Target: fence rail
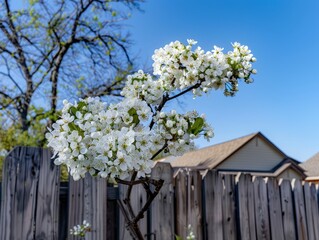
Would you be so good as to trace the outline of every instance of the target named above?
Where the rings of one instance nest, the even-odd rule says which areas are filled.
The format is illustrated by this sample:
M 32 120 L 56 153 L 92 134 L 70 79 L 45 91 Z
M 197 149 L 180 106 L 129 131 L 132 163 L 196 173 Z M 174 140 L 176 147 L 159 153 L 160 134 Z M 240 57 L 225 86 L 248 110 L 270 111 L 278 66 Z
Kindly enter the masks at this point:
M 163 187 L 153 203 L 147 215 L 140 224 L 141 231 L 147 240 L 159 240 L 174 239 L 176 234 L 186 240 L 188 225 L 191 225 L 197 239 L 240 240 L 258 240 L 263 239 L 294 240 L 314 240 L 319 239 L 319 230 L 318 185 L 296 180 L 291 181 L 285 180 L 278 181 L 272 178 L 253 177 L 244 173 L 238 176 L 228 175 L 222 175 L 215 171 L 209 171 L 203 172 L 187 170 L 179 170 L 175 175 L 169 163 L 157 163 L 152 172 L 152 178 L 160 178 L 165 181 Z M 88 177 L 78 182 L 71 181 L 67 184 L 59 182 L 59 169 L 51 163 L 50 151 L 38 148 L 24 148 L 20 147 L 11 152 L 4 162 L 2 190 L 0 190 L 0 240 L 13 239 L 76 239 L 68 235 L 67 229 L 85 219 L 92 224 L 92 232 L 86 235 L 86 239 L 115 239 L 124 240 L 131 239 L 125 228 L 125 224 L 116 204 L 116 200 L 123 194 L 123 188 L 112 187 L 107 185 L 105 180 Z M 145 194 L 138 186 L 134 186 L 132 198 L 135 212 L 145 203 Z

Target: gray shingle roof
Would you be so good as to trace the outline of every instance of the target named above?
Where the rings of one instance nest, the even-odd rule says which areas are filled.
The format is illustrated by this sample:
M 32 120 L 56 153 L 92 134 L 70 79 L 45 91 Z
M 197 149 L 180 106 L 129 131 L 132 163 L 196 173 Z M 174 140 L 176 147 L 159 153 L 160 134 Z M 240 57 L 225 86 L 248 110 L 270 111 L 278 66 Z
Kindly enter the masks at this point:
M 306 161 L 300 164 L 302 168 L 304 168 L 306 170 L 306 174 L 310 177 L 319 177 L 319 152 L 312 157 Z
M 259 133 L 254 133 L 249 135 L 225 142 L 211 146 L 186 153 L 184 155 L 177 157 L 169 157 L 159 160 L 163 162 L 170 162 L 173 168 L 178 167 L 188 167 L 207 168 L 211 169 L 215 167 L 222 162 L 227 158 L 250 140 L 256 136 L 261 133 L 257 132 Z

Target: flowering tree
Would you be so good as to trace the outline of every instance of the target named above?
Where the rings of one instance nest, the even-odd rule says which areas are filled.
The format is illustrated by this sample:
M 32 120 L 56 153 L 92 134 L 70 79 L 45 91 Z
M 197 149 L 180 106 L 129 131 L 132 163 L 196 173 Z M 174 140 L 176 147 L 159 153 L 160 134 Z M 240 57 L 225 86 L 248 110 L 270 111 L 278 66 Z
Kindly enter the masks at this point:
M 206 121 L 204 116 L 192 111 L 184 114 L 178 113 L 174 110 L 168 112 L 163 110 L 168 102 L 191 91 L 194 96 L 199 96 L 212 90 L 222 90 L 226 96 L 234 96 L 238 89 L 238 82 L 240 78 L 246 83 L 252 83 L 251 75 L 257 72 L 252 67 L 252 62 L 256 61 L 247 46 L 236 43 L 232 44 L 233 50 L 225 54 L 222 49 L 215 46 L 213 50 L 206 52 L 199 47 L 193 49 L 196 42 L 189 39 L 187 45 L 177 41 L 155 51 L 153 58 L 153 66 L 155 78 L 151 75 L 140 71 L 128 77 L 125 87 L 121 93 L 125 98 L 117 104 L 108 104 L 97 98 L 80 99 L 79 102 L 73 104 L 65 100 L 61 118 L 52 126 L 53 128 L 46 136 L 48 140 L 48 146 L 52 147 L 56 156 L 55 164 L 65 164 L 76 181 L 85 175 L 87 171 L 94 176 L 99 176 L 129 186 L 124 200 L 120 202 L 120 206 L 128 223 L 128 227 L 133 238 L 143 239 L 137 224 L 161 188 L 163 181 L 148 178 L 154 164 L 153 159 L 161 153 L 172 155 L 180 155 L 194 148 L 193 140 L 203 135 L 207 140 L 213 136 L 213 130 Z M 149 197 L 145 205 L 136 216 L 133 211 L 130 202 L 130 195 L 134 184 L 142 184 L 147 192 Z M 152 191 L 150 185 L 154 185 L 156 189 Z

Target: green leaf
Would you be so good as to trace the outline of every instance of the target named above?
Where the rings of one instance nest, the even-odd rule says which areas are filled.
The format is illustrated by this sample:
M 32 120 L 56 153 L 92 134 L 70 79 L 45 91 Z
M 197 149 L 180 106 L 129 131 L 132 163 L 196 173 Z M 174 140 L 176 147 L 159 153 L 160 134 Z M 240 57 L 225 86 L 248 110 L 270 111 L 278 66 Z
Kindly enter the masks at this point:
M 69 127 L 71 131 L 76 130 L 77 130 L 77 126 L 72 122 L 71 121 L 68 125 L 68 127 Z
M 137 125 L 140 121 L 138 117 L 136 109 L 132 108 L 128 111 L 128 112 L 131 117 L 132 115 L 133 119 L 133 123 L 135 123 Z
M 85 107 L 88 105 L 84 102 L 79 102 L 78 105 L 77 109 L 80 110 L 84 109 L 82 108 Z
M 72 106 L 69 111 L 69 113 L 75 116 L 76 116 L 77 108 L 76 108 L 73 106 Z
M 199 117 L 195 119 L 195 121 L 192 126 L 190 126 L 189 130 L 188 128 L 188 133 L 194 134 L 195 136 L 200 132 L 201 132 L 204 125 L 204 121 L 203 118 Z
M 175 235 L 176 240 L 183 240 L 182 237 L 181 237 L 177 235 Z

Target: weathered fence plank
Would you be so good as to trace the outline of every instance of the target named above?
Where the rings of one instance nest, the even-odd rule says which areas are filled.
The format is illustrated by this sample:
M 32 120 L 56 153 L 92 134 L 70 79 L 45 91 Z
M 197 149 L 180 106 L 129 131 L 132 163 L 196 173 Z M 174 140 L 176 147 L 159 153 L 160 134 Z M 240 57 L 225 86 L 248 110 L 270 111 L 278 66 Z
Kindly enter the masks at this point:
M 30 147 L 17 147 L 7 156 L 4 163 L 3 173 L 0 225 L 0 239 L 5 240 L 46 239 L 58 239 L 58 218 L 59 208 L 58 204 L 59 192 L 59 168 L 53 165 L 51 158 L 51 154 L 49 150 L 45 149 Z
M 293 187 L 294 203 L 295 212 L 296 220 L 296 224 L 297 230 L 298 240 L 307 240 L 308 238 L 307 228 L 306 215 L 305 209 L 304 196 L 302 184 L 300 180 L 295 180 L 295 178 L 292 182 Z
M 303 186 L 304 192 L 305 209 L 306 213 L 306 218 L 308 234 L 308 239 L 311 240 L 315 240 L 315 235 L 314 230 L 315 232 L 314 225 L 312 211 L 313 211 L 311 202 L 311 198 L 310 187 L 308 182 L 305 182 Z
M 188 217 L 188 221 L 191 227 L 193 232 L 198 239 L 202 239 L 202 191 L 202 177 L 199 171 L 190 171 L 189 176 L 189 183 L 188 185 L 190 197 L 189 207 L 188 212 L 189 212 Z
M 314 229 L 314 237 L 315 239 L 319 239 L 319 216 L 318 201 L 318 197 L 316 186 L 315 184 L 311 184 L 310 188 L 311 200 L 311 210 L 313 219 Z
M 271 239 L 282 240 L 284 240 L 284 233 L 282 215 L 281 203 L 280 194 L 278 183 L 276 179 L 274 178 L 269 178 L 267 182 L 268 194 L 269 215 L 271 234 Z
M 231 240 L 236 240 L 237 238 L 236 214 L 236 209 L 235 188 L 235 177 L 232 175 L 224 175 L 223 177 L 224 183 L 223 204 L 223 230 L 224 239 Z
M 220 240 L 224 239 L 223 234 L 223 206 L 222 202 L 223 198 L 223 184 L 221 176 L 215 171 L 210 170 L 212 171 L 208 171 L 204 179 L 205 183 L 205 189 L 206 207 L 205 205 L 206 213 L 207 235 L 208 239 L 213 239 Z
M 290 181 L 286 180 L 283 180 L 280 185 L 281 205 L 282 209 L 283 223 L 284 233 L 285 239 L 287 239 L 296 240 L 296 231 L 295 222 L 294 209 L 293 198 L 292 189 Z
M 208 171 L 203 181 L 199 171 L 179 170 L 174 178 L 172 169 L 169 163 L 158 163 L 152 171 L 152 179 L 164 179 L 164 185 L 152 204 L 150 214 L 144 217 L 140 224 L 141 231 L 146 239 L 174 239 L 175 233 L 186 240 L 188 225 L 191 225 L 196 238 L 205 240 L 270 239 L 282 240 L 319 239 L 319 227 L 318 186 L 306 183 L 304 185 L 298 180 L 291 182 L 284 179 L 279 185 L 276 179 L 265 180 L 259 177 L 253 181 L 250 175 L 242 174 L 236 182 L 232 175 L 221 175 L 214 171 Z M 101 239 L 128 240 L 132 238 L 125 229 L 123 218 L 119 219 L 116 203 L 118 196 L 118 190 L 107 195 L 107 180 L 88 176 L 84 179 L 76 182 L 71 180 L 68 187 L 59 185 L 59 168 L 52 164 L 50 151 L 37 148 L 17 148 L 9 154 L 4 164 L 3 184 L 1 184 L 0 233 L 0 240 L 32 240 L 57 239 L 61 240 L 78 238 L 70 236 L 64 232 L 69 228 L 86 220 L 92 225 L 92 231 L 86 235 L 86 240 Z M 142 186 L 134 186 L 131 197 L 135 213 L 144 206 L 146 199 L 146 194 Z M 61 220 L 62 214 L 69 223 L 68 227 Z M 58 199 L 60 186 L 64 197 L 60 197 L 60 204 Z M 69 214 L 64 210 L 69 204 Z M 110 195 L 113 202 L 107 202 Z M 108 222 L 113 224 L 111 230 Z M 61 215 L 59 220 L 59 205 Z M 123 187 L 120 194 L 124 194 Z M 111 212 L 113 217 L 109 218 Z
M 262 177 L 257 177 L 254 182 L 254 189 L 255 207 L 256 225 L 257 239 L 260 240 L 270 240 L 270 230 L 269 219 L 268 206 L 267 187 L 265 181 Z
M 179 172 L 175 178 L 175 186 L 176 208 L 176 214 L 175 218 L 176 230 L 176 234 L 182 238 L 182 239 L 186 239 L 187 234 L 188 220 L 188 188 L 187 190 L 188 176 L 186 172 L 187 171 L 179 171 Z
M 255 207 L 254 196 L 254 190 L 251 175 L 243 174 L 241 174 L 238 181 L 237 185 L 238 185 L 238 209 L 240 229 L 240 233 L 241 239 L 254 240 L 256 239 L 255 216 L 255 210 L 254 205 Z
M 92 227 L 92 231 L 87 234 L 85 239 L 88 240 L 103 239 L 107 239 L 107 183 L 106 179 L 91 177 L 88 173 L 85 178 L 78 181 L 74 181 L 74 180 L 70 178 L 69 185 L 69 229 L 75 225 L 80 224 L 85 220 L 90 223 Z M 70 239 L 78 239 L 72 236 Z
M 152 170 L 152 179 L 163 179 L 164 183 L 158 195 L 154 200 L 151 206 L 151 231 L 150 236 L 156 236 L 156 239 L 166 239 L 170 240 L 175 238 L 174 219 L 174 202 L 173 179 L 173 169 L 169 163 L 162 163 L 158 162 Z M 153 239 L 152 237 L 149 239 Z

